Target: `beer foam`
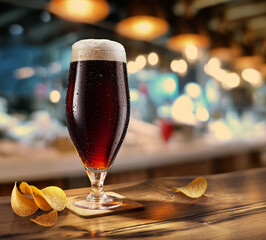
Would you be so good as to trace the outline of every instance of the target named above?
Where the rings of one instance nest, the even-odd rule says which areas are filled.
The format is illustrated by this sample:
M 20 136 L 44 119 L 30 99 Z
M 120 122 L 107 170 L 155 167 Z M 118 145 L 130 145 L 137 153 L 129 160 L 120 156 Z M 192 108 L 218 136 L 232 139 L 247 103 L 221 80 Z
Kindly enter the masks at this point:
M 71 62 L 77 61 L 94 60 L 118 61 L 122 62 L 126 62 L 126 55 L 124 47 L 119 43 L 117 42 L 104 39 L 85 39 L 77 42 L 72 45 Z

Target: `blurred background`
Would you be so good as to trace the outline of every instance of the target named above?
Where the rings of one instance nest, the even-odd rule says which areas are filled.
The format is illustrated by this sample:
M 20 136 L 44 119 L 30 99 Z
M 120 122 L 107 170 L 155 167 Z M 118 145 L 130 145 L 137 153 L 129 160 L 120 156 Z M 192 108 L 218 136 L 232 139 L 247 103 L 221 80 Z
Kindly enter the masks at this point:
M 157 177 L 212 174 L 266 166 L 266 87 L 265 83 L 266 69 L 266 1 L 256 0 L 128 0 L 0 0 L 0 195 L 10 194 L 14 181 L 27 181 L 38 186 L 56 185 L 65 189 L 89 186 L 89 181 L 69 138 L 65 123 L 65 99 L 71 50 L 71 45 L 78 40 L 88 38 L 105 38 L 117 41 L 123 44 L 127 52 L 127 62 L 131 102 L 131 116 L 129 128 L 125 141 L 107 178 L 106 183 L 118 183 Z

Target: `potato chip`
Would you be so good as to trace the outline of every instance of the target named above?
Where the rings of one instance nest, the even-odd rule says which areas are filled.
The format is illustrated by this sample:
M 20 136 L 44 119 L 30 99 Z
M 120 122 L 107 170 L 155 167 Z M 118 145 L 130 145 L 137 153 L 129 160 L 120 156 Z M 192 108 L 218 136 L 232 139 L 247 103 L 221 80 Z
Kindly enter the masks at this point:
M 187 185 L 183 187 L 178 188 L 174 187 L 173 190 L 173 191 L 177 192 L 181 192 L 187 196 L 191 198 L 198 198 L 202 196 L 205 192 L 207 188 L 207 182 L 205 178 L 203 177 L 199 177 L 195 179 Z
M 41 191 L 44 195 L 46 200 L 48 203 L 52 208 L 58 210 L 56 211 L 61 211 L 65 208 L 67 199 L 66 200 L 66 196 L 64 192 L 61 188 L 53 186 L 52 186 L 42 189 Z
M 66 204 L 66 196 L 63 190 L 58 187 L 53 186 L 45 188 L 41 190 L 36 187 L 25 182 L 22 182 L 19 187 L 20 191 L 17 189 L 16 182 L 12 191 L 11 198 L 11 204 L 12 208 L 17 215 L 25 217 L 31 215 L 39 209 L 46 211 L 50 211 L 49 213 L 41 215 L 35 218 L 30 220 L 40 225 L 45 226 L 50 226 L 54 225 L 57 220 L 58 216 L 57 211 L 61 211 L 65 208 Z M 32 196 L 34 199 L 24 196 L 23 194 Z M 51 211 L 49 210 L 54 209 Z
M 39 216 L 34 219 L 29 219 L 33 222 L 34 222 L 39 225 L 47 227 L 53 226 L 56 222 L 58 217 L 58 214 L 56 210 L 54 209 L 48 213 L 44 214 Z
M 32 191 L 30 185 L 29 187 L 28 183 L 24 182 L 22 182 L 19 186 L 20 191 L 24 194 L 27 195 L 32 195 Z
M 41 191 L 36 187 L 32 185 L 31 186 L 27 183 L 26 182 L 22 182 L 19 187 L 22 193 L 32 196 L 35 202 L 40 209 L 44 211 L 50 211 L 52 208 L 46 200 L 45 197 Z
M 34 195 L 34 199 L 36 203 L 39 207 L 41 210 L 46 211 L 50 211 L 52 208 L 50 204 L 48 203 L 46 198 L 44 194 L 43 194 L 41 190 L 40 190 L 36 187 L 32 185 L 30 186 Z
M 16 181 L 11 195 L 11 206 L 14 212 L 18 215 L 22 217 L 30 216 L 31 215 L 38 210 L 38 207 L 33 199 L 27 197 L 20 193 L 16 185 Z

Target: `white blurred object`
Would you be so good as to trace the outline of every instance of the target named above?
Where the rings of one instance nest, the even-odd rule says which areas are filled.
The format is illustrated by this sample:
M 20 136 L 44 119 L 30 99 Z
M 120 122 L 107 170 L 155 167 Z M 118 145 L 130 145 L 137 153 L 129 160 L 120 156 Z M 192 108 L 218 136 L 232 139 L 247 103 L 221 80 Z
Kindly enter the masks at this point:
M 18 124 L 19 121 L 15 118 L 5 113 L 0 112 L 0 131 L 4 132 L 5 133 L 7 132 Z
M 255 138 L 264 137 L 266 130 L 266 120 L 261 120 L 263 121 L 257 119 L 253 112 L 249 111 L 243 113 L 241 117 L 233 110 L 231 110 L 226 112 L 225 118 L 217 120 L 213 120 L 209 122 L 208 127 L 210 137 L 219 141 L 249 141 Z
M 238 114 L 234 111 L 230 110 L 231 111 L 227 111 L 225 117 L 226 123 L 227 121 L 228 126 L 231 130 L 233 136 L 236 137 L 241 135 L 242 128 L 241 123 L 241 121 Z
M 210 116 L 208 110 L 206 108 L 199 106 L 196 110 L 196 117 L 199 121 L 204 122 L 208 121 Z
M 50 115 L 48 112 L 44 111 L 38 111 L 32 114 L 32 120 L 23 123 L 12 128 L 9 133 L 10 137 L 21 142 L 35 146 L 42 147 L 50 145 L 55 141 L 57 136 L 61 131 L 63 127 L 56 121 L 51 119 Z
M 142 121 L 131 117 L 130 120 L 128 129 L 123 146 L 130 146 L 139 145 L 143 146 L 152 145 L 157 142 L 161 140 L 160 129 L 159 127 L 153 124 Z
M 11 116 L 7 113 L 7 101 L 3 98 L 0 97 L 0 132 L 3 132 L 5 134 L 12 128 L 17 125 L 19 121 L 15 118 Z
M 262 86 L 263 82 L 263 76 L 260 72 L 255 69 L 251 68 L 247 68 L 245 69 L 241 72 L 241 74 L 242 78 L 246 81 L 250 83 L 252 86 L 257 87 L 258 87 Z
M 194 113 L 193 114 L 194 107 L 193 102 L 189 96 L 185 95 L 181 95 L 173 103 L 171 111 L 172 117 L 176 122 L 185 124 L 190 125 L 195 125 L 197 121 L 197 120 Z
M 193 99 L 197 99 L 200 98 L 201 94 L 202 94 L 202 90 L 200 85 L 197 83 L 188 83 L 187 85 L 186 83 L 185 90 L 186 94 Z
M 214 121 L 210 122 L 208 127 L 209 127 L 210 134 L 217 140 L 224 141 L 228 141 L 232 139 L 232 135 L 231 131 L 227 125 L 223 120 L 216 120 L 218 121 Z

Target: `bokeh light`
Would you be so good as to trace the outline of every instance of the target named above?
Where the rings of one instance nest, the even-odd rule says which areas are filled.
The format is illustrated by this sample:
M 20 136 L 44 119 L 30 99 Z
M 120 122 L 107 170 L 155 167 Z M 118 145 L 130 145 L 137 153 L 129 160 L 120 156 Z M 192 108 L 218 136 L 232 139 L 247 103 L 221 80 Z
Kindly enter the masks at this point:
M 240 76 L 236 73 L 227 73 L 223 80 L 223 82 L 222 86 L 226 89 L 228 88 L 229 89 L 235 88 L 239 86 L 240 84 Z
M 135 102 L 139 100 L 139 94 L 137 90 L 135 89 L 130 89 L 130 98 L 131 102 Z
M 109 13 L 109 7 L 108 3 L 104 0 L 67 0 L 61 1 L 55 0 L 51 0 L 48 5 L 47 9 L 54 14 L 64 19 L 77 22 L 94 23 L 95 23 L 105 18 Z
M 171 93 L 175 92 L 177 87 L 176 82 L 173 78 L 169 78 L 165 80 L 163 84 L 163 89 L 167 92 Z
M 185 60 L 181 59 L 179 60 L 173 60 L 170 65 L 170 67 L 173 72 L 176 72 L 180 74 L 181 75 L 185 75 L 187 72 L 188 66 Z
M 35 70 L 31 67 L 21 67 L 23 68 L 19 68 L 14 71 L 13 75 L 15 78 L 20 80 L 29 78 L 33 76 L 34 76 L 35 72 Z
M 202 89 L 201 91 L 201 86 L 199 84 L 195 83 L 189 83 L 185 86 L 185 90 L 187 94 L 187 95 L 194 99 L 198 99 L 201 95 Z
M 61 97 L 61 95 L 59 91 L 55 90 L 53 90 L 52 92 L 51 90 L 49 97 L 51 102 L 55 103 L 59 102 L 59 101 Z
M 209 75 L 211 76 L 215 76 L 217 72 L 221 69 L 221 65 L 222 65 L 220 60 L 217 58 L 212 58 L 205 64 L 204 68 L 204 72 Z
M 137 72 L 138 70 L 138 69 L 135 62 L 133 61 L 129 61 L 127 64 L 127 69 L 129 73 L 133 74 Z
M 190 125 L 194 125 L 196 122 L 196 118 L 194 113 L 193 112 L 194 106 L 192 101 L 189 96 L 184 95 L 182 95 L 176 99 L 173 104 L 171 109 L 171 113 L 172 117 L 175 121 L 184 123 Z
M 142 69 L 146 66 L 147 61 L 145 57 L 146 56 L 140 55 L 136 58 L 135 62 L 136 66 L 138 70 L 138 71 Z
M 153 52 L 149 54 L 147 60 L 148 58 L 148 63 L 153 66 L 157 64 L 159 60 L 158 54 L 154 52 Z
M 226 141 L 230 140 L 232 138 L 232 134 L 228 126 L 221 120 L 217 120 L 217 121 L 210 123 L 209 127 L 210 131 L 217 140 Z
M 196 111 L 196 116 L 199 121 L 204 122 L 205 122 L 209 120 L 209 113 L 207 109 L 203 107 L 199 106 Z
M 133 26 L 134 31 L 135 31 L 142 34 L 149 34 L 153 31 L 154 27 L 152 23 L 147 20 L 145 21 L 136 21 L 134 25 Z
M 160 36 L 167 32 L 169 26 L 168 25 L 167 21 L 161 18 L 152 16 L 144 15 L 136 15 L 138 16 L 134 16 L 127 18 L 126 18 L 119 22 L 116 29 L 118 33 L 124 36 L 140 40 L 151 40 Z
M 241 75 L 244 80 L 248 82 L 252 85 L 256 87 L 260 87 L 263 83 L 263 77 L 261 73 L 255 69 L 251 68 L 247 68 L 242 71 Z
M 197 60 L 198 56 L 199 52 L 198 54 L 198 49 L 195 45 L 191 44 L 190 44 L 186 46 L 184 51 L 185 55 L 188 60 L 188 61 L 193 62 Z

